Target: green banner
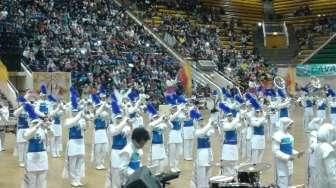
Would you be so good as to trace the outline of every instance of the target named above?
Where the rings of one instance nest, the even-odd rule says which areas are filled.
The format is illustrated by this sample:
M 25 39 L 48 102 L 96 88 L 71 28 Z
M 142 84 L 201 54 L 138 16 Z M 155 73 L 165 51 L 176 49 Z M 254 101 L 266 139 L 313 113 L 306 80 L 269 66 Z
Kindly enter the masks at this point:
M 318 77 L 331 76 L 336 76 L 336 64 L 301 64 L 296 66 L 296 76 L 303 77 L 309 77 L 314 76 Z

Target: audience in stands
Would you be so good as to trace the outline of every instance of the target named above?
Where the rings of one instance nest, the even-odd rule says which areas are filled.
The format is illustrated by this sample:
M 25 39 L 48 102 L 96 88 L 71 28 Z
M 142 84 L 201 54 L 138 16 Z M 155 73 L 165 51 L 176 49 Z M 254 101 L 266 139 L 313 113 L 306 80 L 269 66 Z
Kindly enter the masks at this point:
M 295 11 L 294 16 L 307 16 L 311 15 L 311 10 L 309 6 L 310 5 L 305 4 L 304 6 L 300 7 Z

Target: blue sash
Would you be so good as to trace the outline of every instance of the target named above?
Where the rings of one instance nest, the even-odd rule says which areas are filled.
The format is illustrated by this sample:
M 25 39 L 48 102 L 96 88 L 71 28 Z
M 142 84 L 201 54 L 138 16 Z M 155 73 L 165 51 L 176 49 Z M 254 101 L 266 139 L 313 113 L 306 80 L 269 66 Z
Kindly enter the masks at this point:
M 310 100 L 306 100 L 306 107 L 312 107 L 313 106 L 313 102 Z
M 330 113 L 333 114 L 335 114 L 336 112 L 336 107 L 331 107 L 330 109 Z
M 237 143 L 237 133 L 234 129 L 233 131 L 225 131 L 224 144 L 236 145 Z
M 184 121 L 184 127 L 192 127 L 193 125 L 193 120 L 192 119 Z
M 41 102 L 43 103 L 40 103 L 39 107 L 39 111 L 43 113 L 46 113 L 47 115 L 48 111 L 48 108 L 46 103 L 45 102 Z
M 94 121 L 96 131 L 97 130 L 101 129 L 105 129 L 106 127 L 106 123 L 104 119 L 100 117 L 96 118 Z
M 77 126 L 71 127 L 69 131 L 69 139 L 81 139 L 83 138 L 80 126 L 78 124 Z
M 288 114 L 288 108 L 287 107 L 285 108 L 281 108 L 280 111 L 279 115 L 280 119 L 282 117 L 289 117 Z
M 162 131 L 159 129 L 153 129 L 152 132 L 152 144 L 163 144 L 163 140 Z
M 197 138 L 197 148 L 199 149 L 206 148 L 210 148 L 210 141 L 209 137 L 199 137 L 201 138 Z
M 129 114 L 129 118 L 134 118 L 136 116 L 136 112 L 131 113 Z
M 326 108 L 326 104 L 324 102 L 322 105 L 318 106 L 318 110 L 325 110 Z
M 181 128 L 181 124 L 178 120 L 175 120 L 171 121 L 171 122 L 173 126 L 172 129 L 175 130 L 180 130 Z
M 293 145 L 290 139 L 291 138 L 283 138 L 282 140 L 281 138 L 280 147 L 280 151 L 289 155 L 292 155 L 293 153 Z
M 126 145 L 127 143 L 127 139 L 123 134 L 119 134 L 114 136 L 113 135 L 113 140 L 112 149 L 116 149 L 119 150 L 123 149 Z
M 28 152 L 40 152 L 45 151 L 44 145 L 42 140 L 40 139 L 42 138 L 35 137 L 34 139 L 34 137 L 28 140 Z
M 135 170 L 139 169 L 140 167 L 140 155 L 136 152 L 134 152 L 131 157 L 131 159 L 128 166 L 132 169 Z
M 17 128 L 20 129 L 24 129 L 29 128 L 28 123 L 27 116 L 25 115 L 20 115 L 18 118 L 18 124 Z
M 55 116 L 54 119 L 54 124 L 60 125 L 59 124 L 61 123 L 60 116 Z
M 254 135 L 264 135 L 264 126 L 259 126 L 261 127 L 253 127 L 254 133 Z

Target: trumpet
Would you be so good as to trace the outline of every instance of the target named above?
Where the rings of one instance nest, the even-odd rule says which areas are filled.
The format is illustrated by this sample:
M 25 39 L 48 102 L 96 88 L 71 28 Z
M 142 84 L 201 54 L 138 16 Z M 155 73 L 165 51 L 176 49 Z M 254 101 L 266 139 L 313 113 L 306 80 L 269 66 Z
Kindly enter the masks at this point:
M 280 76 L 276 76 L 273 81 L 273 82 L 276 87 L 276 88 L 281 89 L 285 89 L 286 85 L 286 84 L 285 80 L 281 77 Z

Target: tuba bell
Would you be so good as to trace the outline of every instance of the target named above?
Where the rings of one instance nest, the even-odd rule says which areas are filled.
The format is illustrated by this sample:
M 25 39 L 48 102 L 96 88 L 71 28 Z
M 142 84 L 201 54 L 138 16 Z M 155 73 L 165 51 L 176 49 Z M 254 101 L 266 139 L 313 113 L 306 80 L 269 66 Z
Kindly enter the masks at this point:
M 285 80 L 281 77 L 280 76 L 276 76 L 273 81 L 274 84 L 276 88 L 281 89 L 285 89 L 286 85 L 286 84 Z

